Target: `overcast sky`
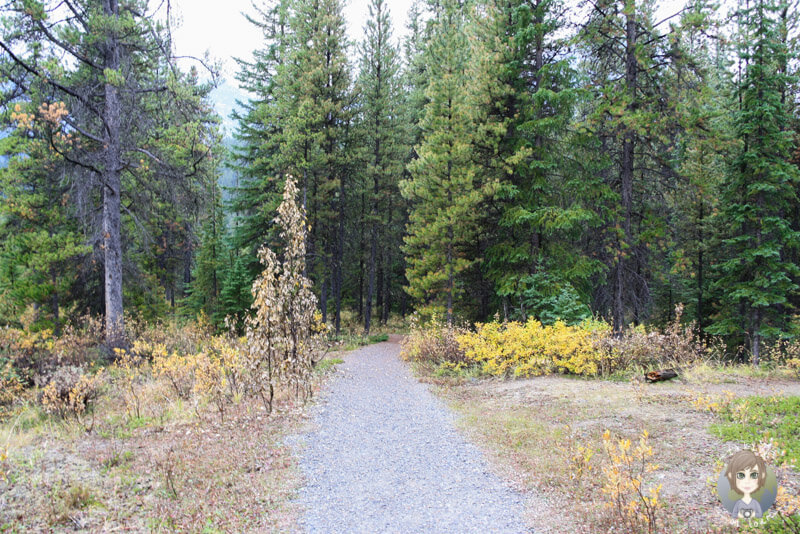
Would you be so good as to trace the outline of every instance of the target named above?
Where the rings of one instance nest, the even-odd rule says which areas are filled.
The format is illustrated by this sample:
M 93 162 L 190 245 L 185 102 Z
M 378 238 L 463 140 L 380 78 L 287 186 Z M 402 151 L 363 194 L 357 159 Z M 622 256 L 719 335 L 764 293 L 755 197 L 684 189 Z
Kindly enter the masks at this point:
M 249 58 L 253 50 L 263 47 L 262 36 L 256 27 L 249 24 L 242 13 L 255 14 L 251 0 L 171 0 L 173 14 L 179 25 L 173 34 L 178 54 L 201 56 L 207 50 L 216 58 L 223 61 L 224 76 L 232 81 L 237 68 L 231 57 Z M 363 28 L 367 20 L 369 0 L 347 0 L 344 13 L 348 26 L 348 33 L 351 40 L 360 41 L 363 35 Z M 393 21 L 395 41 L 405 30 L 407 13 L 412 3 L 412 0 L 388 0 L 388 5 Z M 257 5 L 263 3 L 256 0 Z
M 231 132 L 234 126 L 228 119 L 237 98 L 242 99 L 247 96 L 238 90 L 235 76 L 237 69 L 234 57 L 249 59 L 253 50 L 263 47 L 264 43 L 260 31 L 246 20 L 243 13 L 256 14 L 250 0 L 171 0 L 174 42 L 178 55 L 188 55 L 200 57 L 208 50 L 212 58 L 222 63 L 222 76 L 228 82 L 213 94 L 217 110 L 225 121 L 226 129 Z M 362 41 L 364 24 L 368 17 L 368 7 L 370 0 L 346 0 L 344 14 L 348 27 L 348 34 L 352 42 Z M 406 33 L 407 15 L 413 0 L 386 0 L 392 20 L 395 43 Z M 679 11 L 687 0 L 658 0 L 657 20 Z M 254 0 L 259 5 L 263 5 L 264 0 Z M 566 0 L 573 3 L 578 0 Z

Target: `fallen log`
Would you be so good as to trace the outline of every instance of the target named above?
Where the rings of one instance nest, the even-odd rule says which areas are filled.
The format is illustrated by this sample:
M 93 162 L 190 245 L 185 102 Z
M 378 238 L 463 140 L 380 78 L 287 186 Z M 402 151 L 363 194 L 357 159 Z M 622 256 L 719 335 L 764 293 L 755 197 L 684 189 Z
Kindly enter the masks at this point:
M 645 380 L 650 383 L 669 380 L 678 376 L 674 369 L 664 369 L 666 370 L 661 370 L 649 372 L 644 375 Z

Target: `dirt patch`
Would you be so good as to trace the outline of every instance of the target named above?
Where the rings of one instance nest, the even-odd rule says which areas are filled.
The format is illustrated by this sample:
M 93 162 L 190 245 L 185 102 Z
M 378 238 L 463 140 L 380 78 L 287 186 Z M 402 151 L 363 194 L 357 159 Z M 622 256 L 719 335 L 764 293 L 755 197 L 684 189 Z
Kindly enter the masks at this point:
M 711 528 L 729 529 L 735 527 L 716 496 L 716 479 L 724 458 L 747 445 L 722 441 L 708 433 L 708 428 L 715 420 L 715 415 L 697 409 L 690 401 L 702 396 L 800 395 L 800 382 L 730 377 L 713 384 L 688 381 L 650 384 L 574 379 L 556 376 L 521 380 L 476 380 L 440 387 L 440 391 L 462 415 L 461 422 L 465 431 L 484 448 L 504 476 L 529 495 L 528 518 L 539 533 L 597 532 L 601 525 L 596 519 L 603 514 L 597 470 L 577 482 L 568 458 L 580 446 L 590 445 L 599 457 L 602 453 L 602 435 L 606 429 L 614 436 L 635 440 L 646 429 L 655 454 L 652 460 L 660 468 L 650 475 L 649 485 L 662 485 L 661 495 L 667 504 L 663 517 L 669 524 L 669 532 L 706 532 Z

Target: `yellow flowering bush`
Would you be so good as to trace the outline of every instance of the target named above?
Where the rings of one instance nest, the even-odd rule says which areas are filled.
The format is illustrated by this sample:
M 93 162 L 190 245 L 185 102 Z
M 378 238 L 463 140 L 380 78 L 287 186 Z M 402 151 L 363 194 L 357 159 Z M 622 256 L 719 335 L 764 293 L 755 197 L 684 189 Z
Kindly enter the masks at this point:
M 597 321 L 587 321 L 575 326 L 570 326 L 561 321 L 547 327 L 534 319 L 530 319 L 525 323 L 514 322 L 504 323 L 495 322 L 476 325 L 476 332 L 467 332 L 457 337 L 458 343 L 468 360 L 481 364 L 483 372 L 497 376 L 537 376 L 561 371 L 574 374 L 593 376 L 610 371 L 607 353 L 597 348 L 597 340 L 610 331 L 610 325 Z

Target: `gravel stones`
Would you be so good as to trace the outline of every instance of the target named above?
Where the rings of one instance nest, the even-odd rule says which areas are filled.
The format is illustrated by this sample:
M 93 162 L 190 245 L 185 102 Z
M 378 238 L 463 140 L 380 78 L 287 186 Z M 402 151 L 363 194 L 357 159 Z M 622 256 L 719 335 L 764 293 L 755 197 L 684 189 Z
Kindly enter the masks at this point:
M 296 439 L 304 444 L 299 463 L 308 484 L 300 491 L 299 502 L 306 510 L 299 523 L 309 533 L 530 533 L 522 521 L 523 499 L 490 471 L 487 463 L 478 449 L 464 440 L 454 429 L 453 416 L 441 402 L 431 394 L 426 386 L 416 381 L 398 357 L 400 346 L 394 343 L 379 343 L 350 353 L 330 382 L 320 404 L 313 409 L 315 430 Z

